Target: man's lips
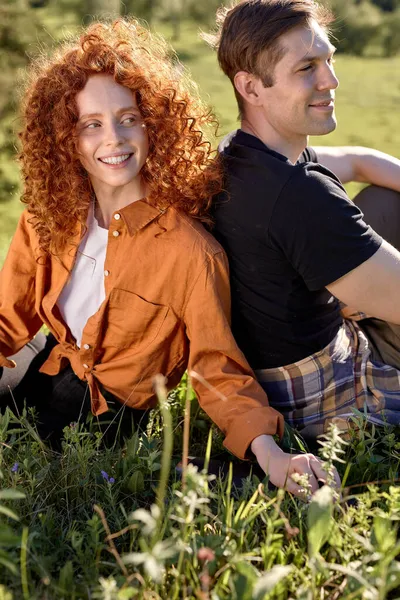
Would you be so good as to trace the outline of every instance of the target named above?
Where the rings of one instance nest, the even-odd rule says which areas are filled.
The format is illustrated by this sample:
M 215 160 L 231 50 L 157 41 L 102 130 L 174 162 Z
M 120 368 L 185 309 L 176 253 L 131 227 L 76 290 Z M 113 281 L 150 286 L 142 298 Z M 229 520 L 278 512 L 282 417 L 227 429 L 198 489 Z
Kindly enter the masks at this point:
M 334 99 L 328 99 L 330 100 L 326 100 L 313 103 L 308 106 L 310 106 L 316 108 L 333 108 L 334 106 Z

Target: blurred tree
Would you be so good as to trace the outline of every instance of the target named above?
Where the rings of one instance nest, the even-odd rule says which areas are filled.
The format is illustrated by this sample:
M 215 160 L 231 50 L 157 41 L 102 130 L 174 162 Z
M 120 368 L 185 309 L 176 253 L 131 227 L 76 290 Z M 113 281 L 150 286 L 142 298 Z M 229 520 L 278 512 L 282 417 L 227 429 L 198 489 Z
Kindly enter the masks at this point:
M 122 5 L 122 10 L 125 15 L 131 15 L 141 19 L 145 19 L 148 23 L 152 23 L 158 11 L 166 2 L 162 0 L 123 0 Z
M 185 8 L 185 0 L 169 0 L 168 5 L 169 3 L 169 20 L 171 21 L 173 29 L 172 42 L 177 41 L 180 37 L 180 29 L 181 21 Z
M 217 9 L 220 5 L 228 0 L 196 0 L 123 0 L 123 6 L 124 14 L 130 14 L 136 17 L 144 19 L 151 24 L 153 21 L 158 20 L 171 23 L 173 31 L 172 36 L 172 41 L 178 40 L 180 36 L 180 28 L 183 20 L 188 19 L 203 25 L 212 25 L 215 21 L 215 14 Z
M 384 24 L 383 30 L 384 32 L 383 42 L 384 56 L 389 57 L 394 56 L 400 52 L 400 8 L 393 13 L 388 14 Z
M 384 17 L 382 11 L 368 0 L 356 0 L 356 2 L 350 2 L 347 0 L 334 0 L 329 3 L 336 17 L 336 21 L 333 28 L 334 33 L 338 41 L 338 50 L 342 52 L 362 56 L 369 47 L 374 44 L 381 45 L 383 37 L 383 29 Z
M 37 12 L 29 9 L 27 0 L 3 0 L 0 4 L 0 120 L 1 124 L 0 135 L 0 201 L 8 199 L 18 183 L 18 176 L 16 170 L 10 169 L 10 158 L 16 155 L 15 142 L 15 130 L 18 126 L 15 117 L 16 102 L 15 98 L 18 87 L 16 81 L 18 72 L 26 66 L 29 60 L 27 52 L 33 40 L 36 46 L 46 37 L 48 39 L 38 19 Z
M 203 25 L 213 25 L 215 22 L 215 16 L 217 10 L 221 4 L 225 4 L 228 2 L 222 2 L 219 0 L 202 0 L 202 2 L 198 2 L 197 0 L 188 0 L 187 5 L 187 13 L 190 18 Z
M 29 0 L 29 6 L 32 8 L 41 8 L 47 5 L 49 0 Z
M 115 17 L 121 13 L 121 0 L 85 0 L 82 4 L 84 21 L 86 22 L 92 20 L 93 17 Z
M 391 12 L 396 11 L 399 7 L 400 9 L 400 0 L 372 0 L 373 5 L 374 4 L 384 11 Z

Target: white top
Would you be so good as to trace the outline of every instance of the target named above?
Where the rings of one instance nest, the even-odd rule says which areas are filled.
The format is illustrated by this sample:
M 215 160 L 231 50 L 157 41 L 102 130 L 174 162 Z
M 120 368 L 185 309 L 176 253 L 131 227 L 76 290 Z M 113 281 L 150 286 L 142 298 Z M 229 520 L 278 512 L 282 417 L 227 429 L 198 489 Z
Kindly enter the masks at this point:
M 108 230 L 100 227 L 94 215 L 94 204 L 90 205 L 87 223 L 87 231 L 79 246 L 74 266 L 68 281 L 64 287 L 57 302 L 58 307 L 65 322 L 68 326 L 79 348 L 81 345 L 82 333 L 88 319 L 97 312 L 105 298 L 104 275 L 104 265 L 106 256 L 108 236 Z

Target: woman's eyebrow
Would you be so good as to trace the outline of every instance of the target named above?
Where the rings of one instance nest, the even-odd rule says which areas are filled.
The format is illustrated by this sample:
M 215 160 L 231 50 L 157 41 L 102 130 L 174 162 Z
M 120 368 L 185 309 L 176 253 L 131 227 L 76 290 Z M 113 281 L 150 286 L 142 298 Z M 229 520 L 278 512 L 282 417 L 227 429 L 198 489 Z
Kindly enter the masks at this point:
M 124 107 L 116 111 L 116 114 L 122 114 L 126 112 L 133 112 L 139 114 L 140 114 L 139 108 L 134 106 L 130 106 L 128 107 Z M 91 118 L 97 118 L 102 116 L 102 114 L 100 113 L 91 113 L 87 114 L 84 114 L 77 119 L 80 121 L 84 119 Z
M 101 116 L 101 113 L 92 113 L 88 114 L 84 114 L 79 117 L 78 121 L 85 120 L 83 119 L 90 118 L 96 118 Z
M 139 108 L 134 106 L 130 106 L 128 107 L 122 108 L 117 111 L 117 114 L 121 114 L 127 112 L 133 112 L 140 113 Z

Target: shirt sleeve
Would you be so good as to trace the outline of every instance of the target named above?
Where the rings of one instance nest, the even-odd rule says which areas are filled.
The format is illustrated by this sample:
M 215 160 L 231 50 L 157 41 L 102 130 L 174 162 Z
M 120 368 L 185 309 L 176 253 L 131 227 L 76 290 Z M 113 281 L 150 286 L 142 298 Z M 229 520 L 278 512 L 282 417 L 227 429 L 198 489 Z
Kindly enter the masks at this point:
M 42 322 L 35 309 L 35 279 L 37 264 L 31 245 L 31 229 L 27 221 L 28 216 L 25 210 L 19 221 L 16 232 L 12 240 L 4 265 L 0 274 L 0 366 L 4 366 L 7 362 L 6 357 L 14 354 L 26 344 L 40 329 Z
M 307 162 L 318 163 L 318 159 L 317 155 L 315 151 L 312 147 L 306 147 L 306 148 L 303 152 L 298 162 L 301 163 Z
M 268 234 L 272 243 L 282 251 L 293 267 L 302 277 L 310 290 L 315 291 L 324 287 L 335 281 L 370 258 L 380 247 L 382 239 L 373 229 L 364 222 L 362 213 L 348 197 L 342 185 L 331 172 L 320 165 L 309 163 L 294 167 L 294 173 L 283 189 L 275 205 Z
M 230 295 L 228 265 L 225 254 L 221 252 L 209 259 L 202 269 L 190 294 L 184 313 L 184 317 L 187 333 L 190 343 L 188 370 L 198 373 L 206 383 L 192 377 L 193 387 L 199 399 L 200 405 L 225 435 L 224 446 L 239 458 L 244 459 L 249 446 L 256 437 L 263 434 L 282 435 L 284 424 L 283 416 L 270 406 L 265 393 L 255 379 L 252 371 L 234 339 L 230 327 Z

